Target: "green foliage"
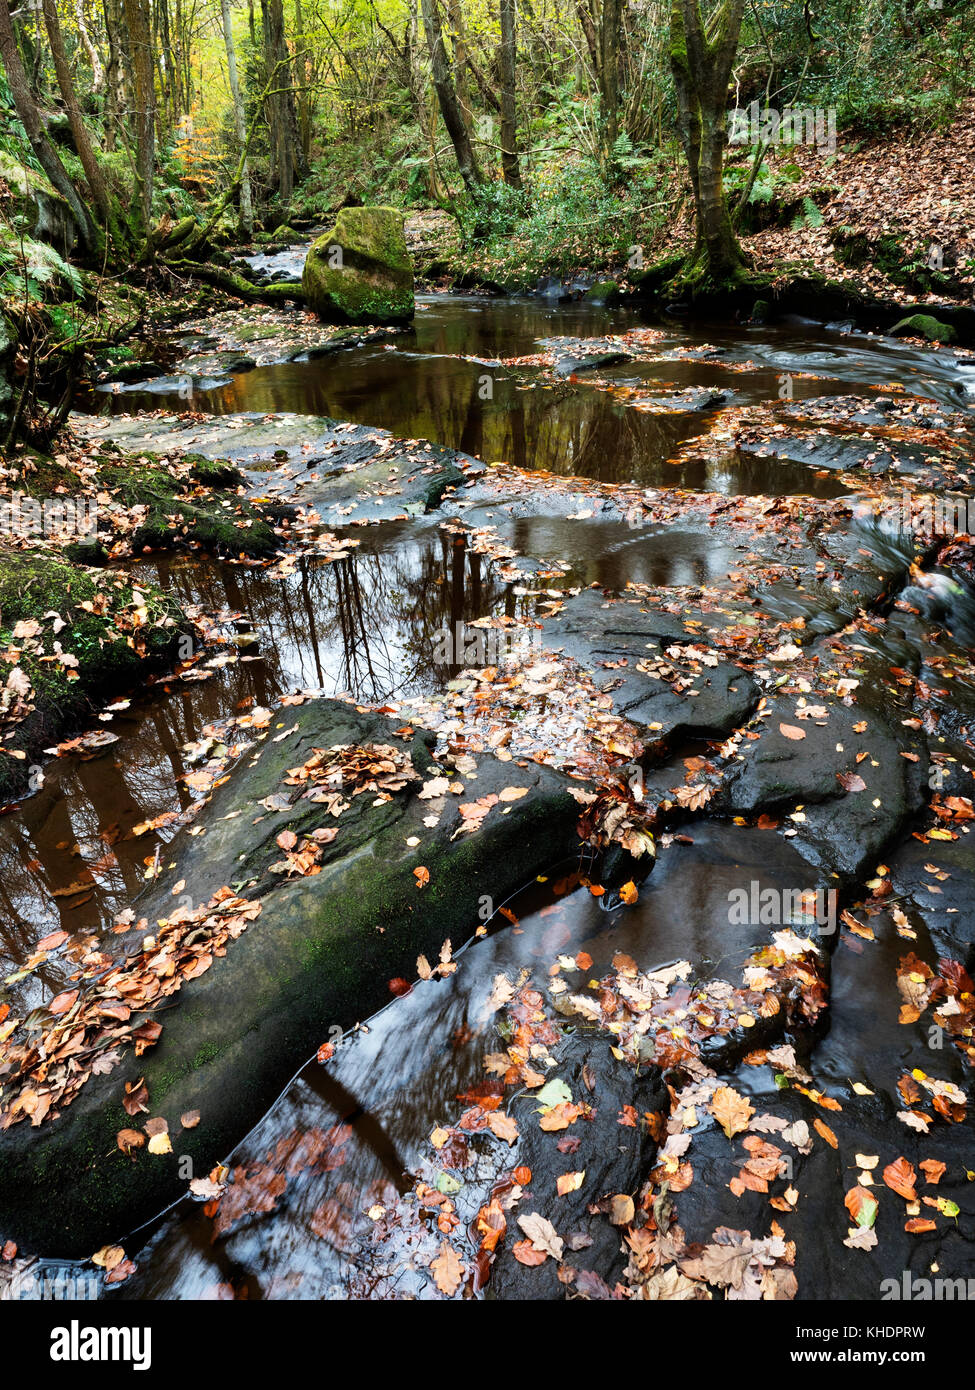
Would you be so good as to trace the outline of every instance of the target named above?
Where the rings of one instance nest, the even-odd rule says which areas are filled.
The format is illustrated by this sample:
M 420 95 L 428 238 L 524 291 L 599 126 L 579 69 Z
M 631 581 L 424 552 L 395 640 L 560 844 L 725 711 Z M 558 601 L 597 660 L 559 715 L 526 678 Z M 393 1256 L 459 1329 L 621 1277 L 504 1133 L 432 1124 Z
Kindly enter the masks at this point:
M 824 219 L 819 209 L 813 200 L 807 196 L 803 198 L 802 203 L 803 210 L 794 217 L 791 224 L 792 230 L 797 231 L 816 228 L 823 225 Z
M 477 264 L 496 280 L 513 288 L 526 288 L 542 273 L 564 274 L 573 270 L 617 267 L 625 262 L 632 246 L 645 245 L 663 224 L 669 200 L 669 171 L 662 156 L 625 155 L 632 162 L 628 178 L 617 185 L 608 187 L 594 159 L 560 154 L 537 169 L 525 193 L 518 194 L 498 181 L 487 185 L 476 209 L 468 204 L 461 206 L 462 225 L 469 235 L 477 213 L 486 224 L 487 235 L 477 253 Z
M 25 236 L 20 238 L 12 233 L 0 234 L 0 298 L 27 296 L 30 300 L 41 301 L 49 291 L 65 291 L 79 298 L 84 294 L 83 278 L 77 268 L 66 262 L 52 246 Z

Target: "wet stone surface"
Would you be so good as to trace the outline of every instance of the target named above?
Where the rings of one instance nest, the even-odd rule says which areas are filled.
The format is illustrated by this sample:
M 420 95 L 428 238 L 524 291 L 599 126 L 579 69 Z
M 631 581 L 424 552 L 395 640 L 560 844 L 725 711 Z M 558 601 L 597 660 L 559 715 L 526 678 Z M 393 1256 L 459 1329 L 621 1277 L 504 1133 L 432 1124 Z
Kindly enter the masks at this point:
M 260 719 L 192 728 L 207 776 L 159 851 L 142 913 L 159 921 L 223 888 L 261 904 L 260 915 L 177 995 L 158 1042 L 84 1084 L 61 1118 L 14 1124 L 1 1139 L 41 1164 L 62 1145 L 95 1239 L 119 1240 L 133 1264 L 111 1297 L 875 1298 L 901 1271 L 968 1277 L 975 1188 L 968 1179 L 973 1013 L 971 906 L 975 696 L 970 542 L 933 522 L 930 500 L 966 490 L 974 461 L 955 357 L 818 329 L 802 347 L 755 328 L 703 343 L 668 326 L 633 332 L 624 315 L 535 304 L 421 309 L 415 337 L 314 363 L 247 371 L 223 399 L 196 394 L 192 413 L 77 421 L 81 437 L 230 459 L 244 471 L 250 496 L 294 509 L 278 531 L 283 556 L 226 598 L 289 657 L 255 662 Z M 410 747 L 424 769 L 386 802 L 294 823 L 294 803 L 259 805 L 298 742 Z M 291 920 L 311 918 L 344 892 L 343 927 L 331 933 L 327 1006 L 305 1002 L 291 1052 L 267 1002 L 321 966 L 315 952 L 274 956 Z M 322 1048 L 245 1140 L 267 1103 L 259 1086 L 235 1119 L 249 1053 L 232 1020 L 251 1004 L 267 1017 L 266 1056 L 280 1060 L 280 1079 L 319 1043 Z M 153 1209 L 151 1178 L 192 1150 L 200 1182 L 160 1224 L 127 1236 Z M 317 527 L 360 542 L 318 557 L 325 583 L 293 578 L 288 546 Z M 165 1080 L 167 1057 L 196 1058 L 207 1039 L 192 999 L 213 996 L 235 1042 Z M 175 1155 L 112 1152 L 112 1132 L 152 1117 L 166 1118 Z M 288 691 L 339 679 L 347 692 L 328 737 L 290 732 L 327 708 Z M 99 1168 L 78 1160 L 69 1135 L 102 1105 Z M 150 1075 L 147 1111 L 125 1118 L 118 1080 Z M 320 872 L 272 876 L 269 864 L 300 854 L 307 838 Z M 49 992 L 71 984 L 56 945 L 36 967 Z M 21 960 L 51 925 L 19 910 Z M 374 562 L 379 576 L 351 626 L 340 618 Z M 341 642 L 287 624 L 310 605 Z M 247 698 L 243 670 L 208 719 Z M 141 951 L 142 930 L 123 922 L 114 947 Z M 46 1257 L 77 1251 L 48 1231 L 36 1248 Z M 486 638 L 466 656 L 453 641 L 459 625 Z M 438 948 L 485 934 L 455 959 Z M 147 817 L 168 782 L 157 766 Z M 67 946 L 81 969 L 94 941 Z M 389 997 L 367 1028 L 344 1031 Z M 477 396 L 485 365 L 498 394 Z M 132 892 L 135 863 L 112 906 Z M 785 371 L 799 399 L 778 395 Z M 201 1120 L 183 1134 L 184 1107 Z

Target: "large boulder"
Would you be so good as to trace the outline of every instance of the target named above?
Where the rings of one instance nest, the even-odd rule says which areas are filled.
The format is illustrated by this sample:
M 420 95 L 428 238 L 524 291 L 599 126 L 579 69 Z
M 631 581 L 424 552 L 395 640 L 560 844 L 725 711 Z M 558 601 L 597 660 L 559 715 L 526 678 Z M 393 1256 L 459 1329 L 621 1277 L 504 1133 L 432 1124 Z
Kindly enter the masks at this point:
M 59 1098 L 40 1123 L 0 1121 L 0 1237 L 41 1253 L 80 1258 L 151 1218 L 186 1191 L 186 1177 L 202 1177 L 243 1138 L 317 1046 L 379 1009 L 416 974 L 420 953 L 435 961 L 446 939 L 458 948 L 478 922 L 486 894 L 498 904 L 577 848 L 577 805 L 560 774 L 538 765 L 519 766 L 484 754 L 453 767 L 450 791 L 432 759 L 434 735 L 338 701 L 314 700 L 292 711 L 216 785 L 207 809 L 169 843 L 161 876 L 136 904 L 137 922 L 102 939 L 110 965 L 80 981 L 76 1011 L 56 1016 L 60 1048 L 68 1036 L 67 1051 L 34 1083 L 0 1066 L 1 1104 L 8 1110 L 25 1085 L 55 1090 Z M 408 762 L 397 789 L 354 795 L 343 777 L 348 805 L 336 815 L 333 785 L 304 789 L 285 780 L 319 751 L 353 747 L 384 759 L 393 744 Z M 185 950 L 204 952 L 174 992 L 144 987 L 148 949 L 176 962 Z M 122 1152 L 116 1135 L 160 1116 L 172 1133 L 172 1152 Z M 315 872 L 293 874 L 281 854 L 305 843 L 317 846 Z M 97 1009 L 95 1051 L 78 1055 L 78 1019 Z M 476 832 L 458 809 L 465 798 L 494 798 Z M 134 1029 L 152 1018 L 158 1003 L 163 1030 L 147 1052 Z M 220 943 L 204 923 L 226 922 L 218 903 L 231 901 L 236 918 Z M 145 1112 L 124 1103 L 139 1081 L 148 1089 Z M 196 1109 L 200 1122 L 186 1129 L 180 1118 Z
M 26 164 L 22 164 L 8 154 L 0 152 L 0 179 L 6 186 L 10 199 L 6 211 L 31 219 L 30 235 L 33 239 L 51 244 L 62 256 L 73 249 L 77 235 L 73 217 L 67 202 L 54 188 L 44 174 Z
M 337 215 L 335 225 L 313 244 L 306 258 L 302 281 L 307 305 L 327 321 L 347 323 L 401 323 L 411 321 L 414 315 L 413 270 L 406 243 L 403 217 L 398 210 L 387 207 L 343 208 Z

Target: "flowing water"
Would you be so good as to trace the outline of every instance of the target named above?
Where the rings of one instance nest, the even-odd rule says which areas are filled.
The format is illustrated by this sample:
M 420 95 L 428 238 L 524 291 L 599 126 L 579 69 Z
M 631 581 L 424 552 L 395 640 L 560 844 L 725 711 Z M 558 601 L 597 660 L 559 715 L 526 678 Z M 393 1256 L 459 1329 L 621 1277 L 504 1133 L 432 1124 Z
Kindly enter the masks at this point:
M 605 913 L 562 865 L 508 905 L 517 925 L 496 913 L 487 938 L 463 953 L 456 976 L 420 984 L 343 1043 L 327 1069 L 311 1060 L 229 1162 L 246 1173 L 254 1199 L 229 1231 L 219 1231 L 200 1205 L 185 1202 L 124 1245 L 140 1270 L 111 1296 L 169 1298 L 426 1296 L 430 1281 L 411 1267 L 408 1227 L 377 1248 L 367 1208 L 391 1208 L 429 1161 L 427 1134 L 479 1077 L 485 1025 L 481 1009 L 496 971 L 540 967 L 558 951 L 590 951 L 596 972 L 621 947 L 661 961 L 683 956 L 732 969 L 745 947 L 714 948 L 727 930 L 727 890 L 722 868 L 767 855 L 767 847 L 703 824 L 688 845 L 662 862 L 634 914 Z M 137 572 L 225 619 L 236 635 L 202 681 L 158 680 L 108 724 L 119 740 L 97 757 L 64 756 L 46 766 L 43 788 L 0 817 L 0 976 L 16 972 L 40 938 L 62 926 L 78 942 L 101 928 L 137 893 L 168 829 L 133 835 L 143 823 L 184 808 L 194 794 L 182 781 L 209 726 L 254 703 L 268 707 L 292 691 L 313 690 L 374 702 L 442 689 L 450 674 L 431 660 L 435 631 L 460 620 L 519 612 L 525 597 L 428 519 L 356 529 L 353 554 L 330 565 L 303 560 L 282 579 L 196 554 L 138 560 Z M 763 458 L 669 461 L 680 445 L 706 428 L 713 416 L 696 412 L 648 413 L 580 380 L 533 384 L 514 367 L 493 371 L 491 363 L 539 352 L 538 338 L 620 332 L 638 323 L 630 313 L 532 300 L 425 297 L 412 331 L 358 350 L 253 369 L 190 397 L 136 389 L 89 398 L 90 408 L 316 413 L 385 428 L 402 437 L 431 439 L 492 461 L 597 479 L 741 494 L 843 494 L 837 478 Z M 661 350 L 718 348 L 709 358 L 612 366 L 599 374 L 622 387 L 707 387 L 726 392 L 725 407 L 777 399 L 787 375 L 796 397 L 879 393 L 894 383 L 956 410 L 964 401 L 970 369 L 951 354 L 798 322 L 769 328 L 668 328 Z M 737 552 L 679 533 L 635 537 L 620 525 L 528 518 L 499 528 L 520 552 L 561 568 L 565 583 L 699 584 L 721 577 L 741 559 Z M 12 987 L 31 1006 L 63 985 L 77 952 L 73 946 Z M 296 1136 L 310 1136 L 314 1150 L 295 1160 Z M 259 1197 L 280 1175 L 272 1211 Z M 471 1173 L 484 1160 L 472 1150 Z

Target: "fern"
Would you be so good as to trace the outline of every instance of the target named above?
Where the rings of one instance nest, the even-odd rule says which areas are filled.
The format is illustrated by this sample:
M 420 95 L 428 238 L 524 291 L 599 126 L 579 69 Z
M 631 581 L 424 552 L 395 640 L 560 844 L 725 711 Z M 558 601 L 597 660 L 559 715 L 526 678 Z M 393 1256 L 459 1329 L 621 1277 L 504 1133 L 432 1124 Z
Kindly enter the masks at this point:
M 807 196 L 803 198 L 803 210 L 795 216 L 791 224 L 791 230 L 798 231 L 817 228 L 823 225 L 823 216 L 813 200 Z

